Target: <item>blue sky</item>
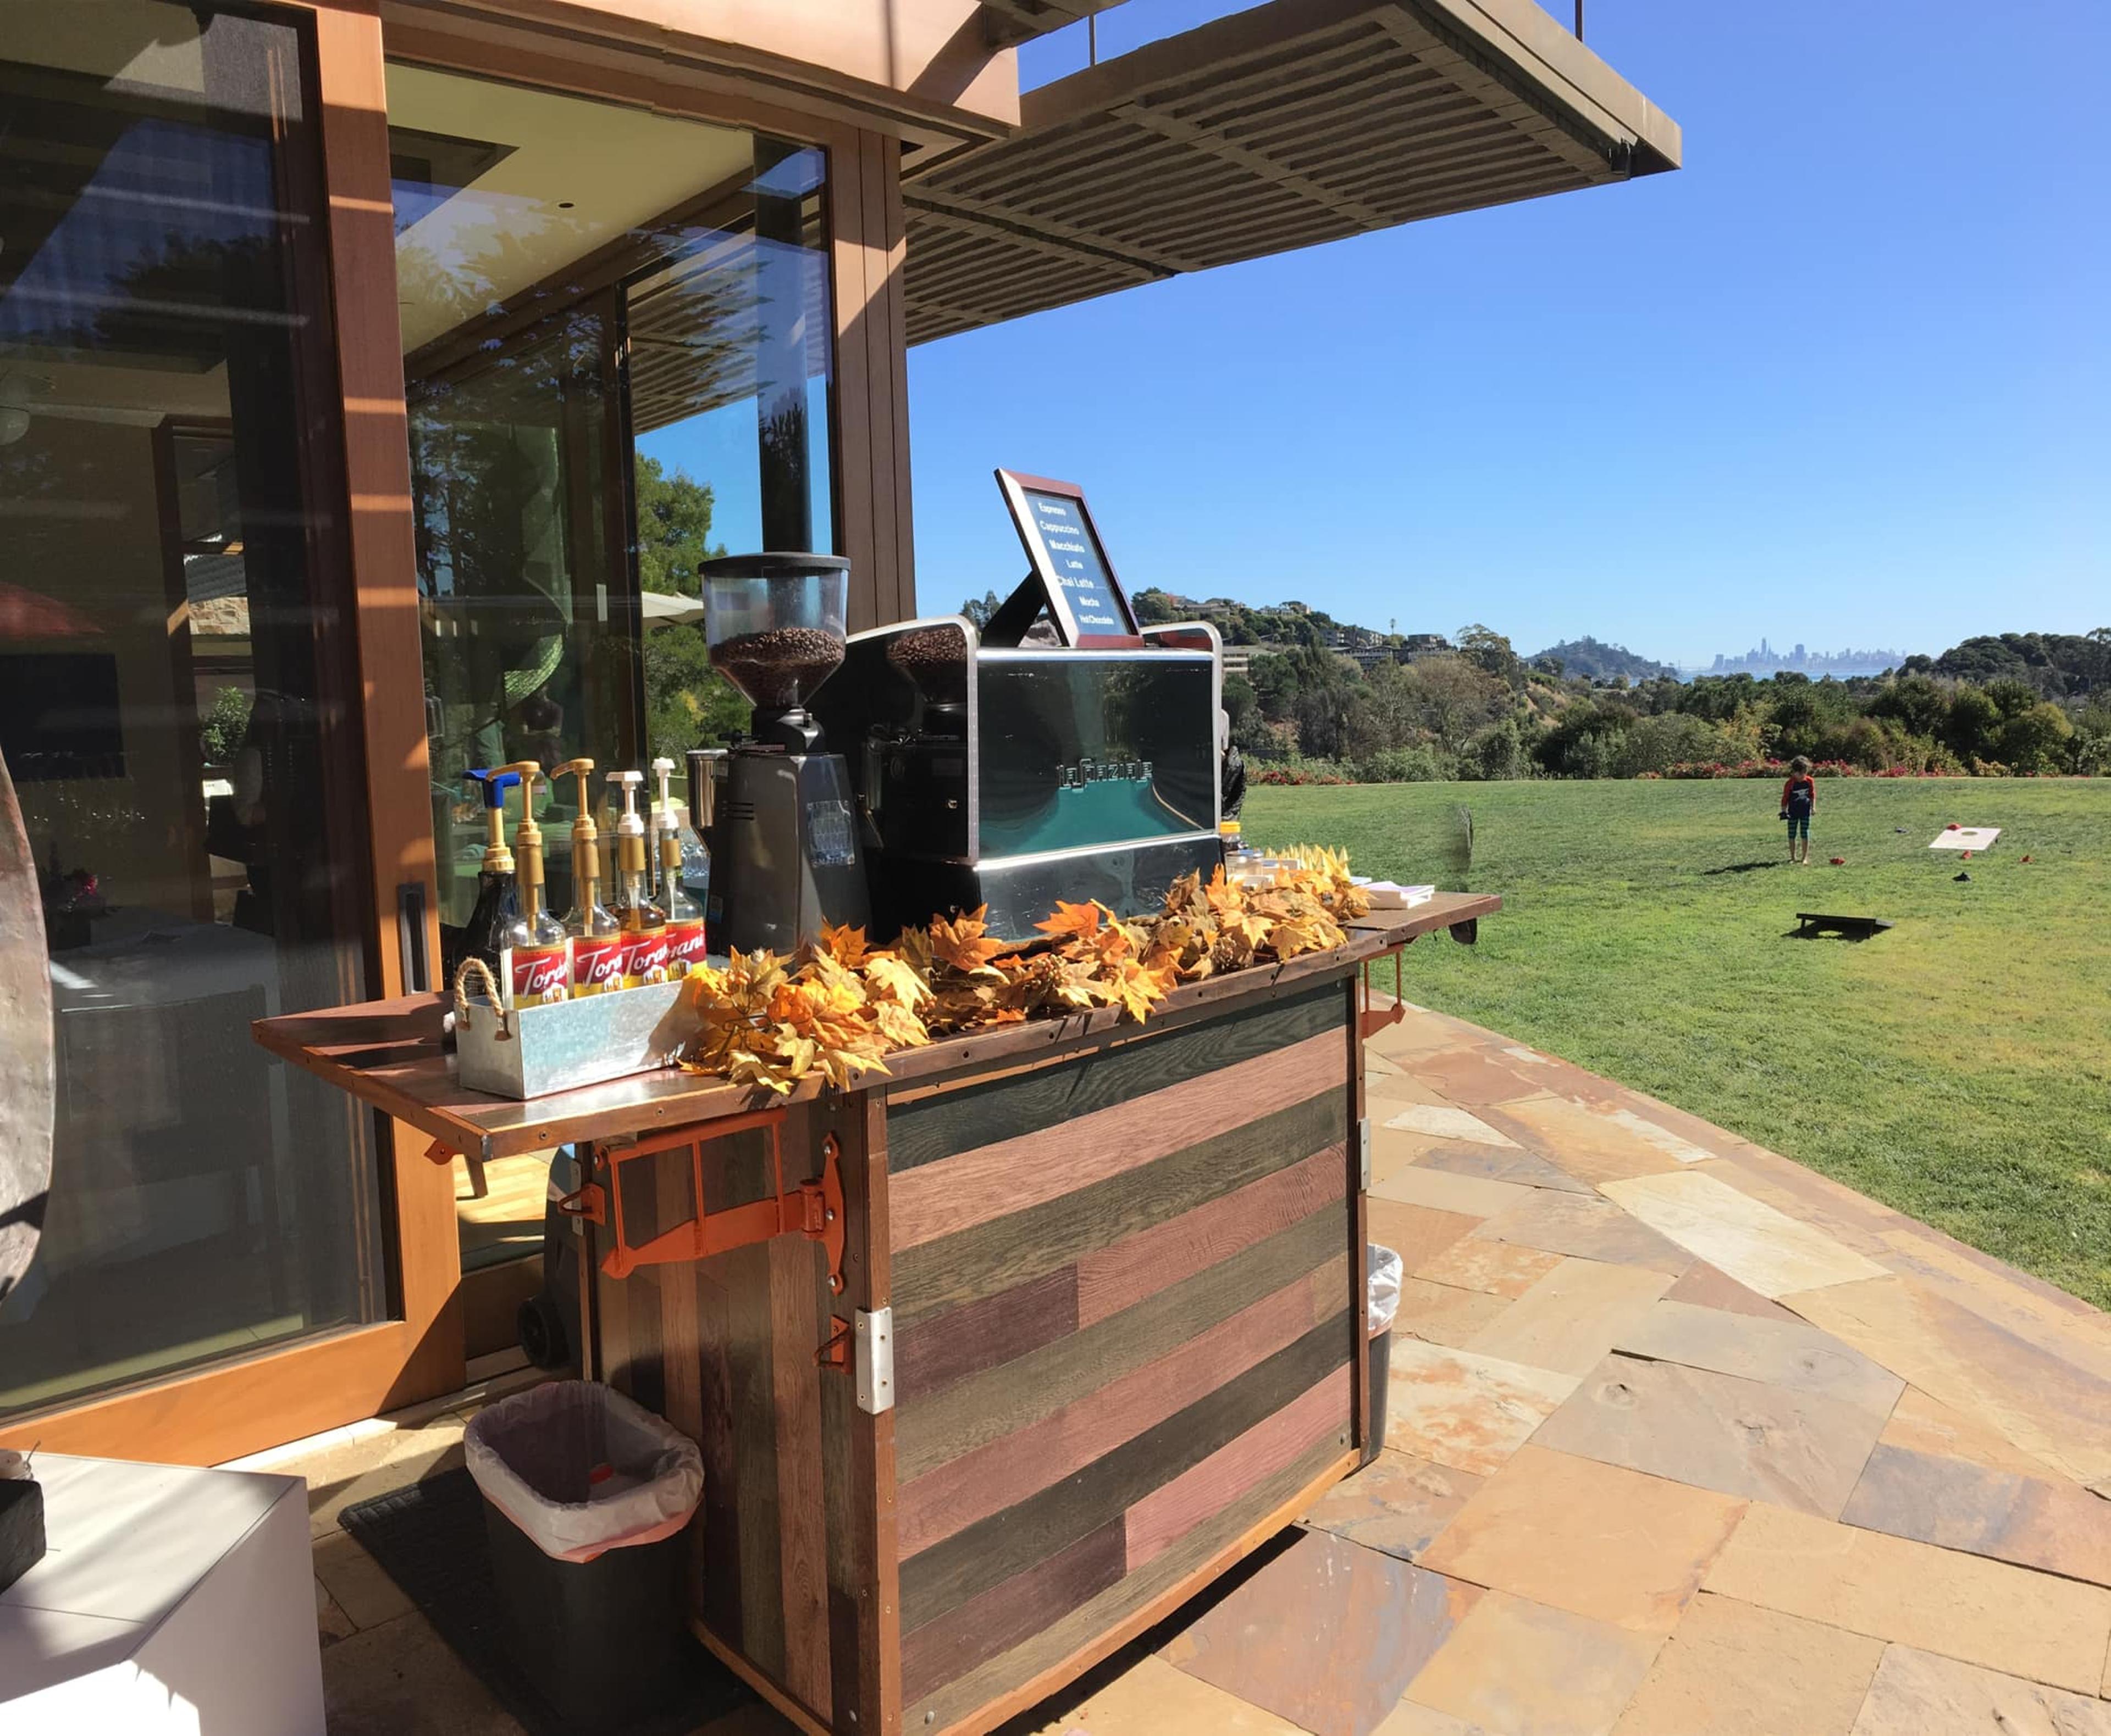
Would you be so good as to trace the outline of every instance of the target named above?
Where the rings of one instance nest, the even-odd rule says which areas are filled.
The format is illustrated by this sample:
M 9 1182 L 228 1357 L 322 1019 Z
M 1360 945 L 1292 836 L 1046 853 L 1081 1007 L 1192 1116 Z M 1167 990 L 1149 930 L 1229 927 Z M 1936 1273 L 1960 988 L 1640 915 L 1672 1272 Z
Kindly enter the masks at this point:
M 1160 284 L 919 348 L 910 361 L 919 606 L 936 613 L 1024 571 L 989 470 L 998 464 L 1083 483 L 1125 584 L 1266 602 L 1292 597 L 1370 625 L 1446 631 L 1482 619 L 1528 651 L 1586 632 L 1677 661 L 1787 643 L 1938 651 L 1969 633 L 2111 625 L 2111 167 L 2100 78 L 2111 54 L 2107 0 L 1588 0 L 1589 44 L 1684 127 L 1686 167 L 1674 174 L 1420 224 Z M 1101 57 L 1233 9 L 1222 0 L 1133 0 L 1101 21 Z M 1032 84 L 1083 64 L 1083 31 L 1036 45 L 1024 70 Z

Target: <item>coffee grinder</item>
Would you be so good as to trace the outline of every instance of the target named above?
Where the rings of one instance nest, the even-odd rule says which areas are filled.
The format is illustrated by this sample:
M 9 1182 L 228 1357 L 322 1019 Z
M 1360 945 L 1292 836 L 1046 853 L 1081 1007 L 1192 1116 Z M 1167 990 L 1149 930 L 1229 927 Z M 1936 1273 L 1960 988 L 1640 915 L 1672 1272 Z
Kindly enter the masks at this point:
M 717 951 L 791 953 L 829 925 L 865 925 L 869 913 L 853 789 L 844 758 L 824 751 L 823 731 L 805 706 L 844 659 L 849 561 L 824 554 L 770 552 L 724 557 L 701 563 L 710 661 L 753 707 L 751 730 L 732 743 L 724 761 L 724 785 L 710 805 Z

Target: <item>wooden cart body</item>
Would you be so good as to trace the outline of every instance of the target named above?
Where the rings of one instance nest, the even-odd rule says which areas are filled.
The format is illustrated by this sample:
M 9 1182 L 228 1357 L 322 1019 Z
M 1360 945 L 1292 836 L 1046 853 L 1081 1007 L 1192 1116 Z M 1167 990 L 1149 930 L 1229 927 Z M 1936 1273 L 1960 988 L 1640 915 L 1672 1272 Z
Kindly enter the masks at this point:
M 984 1732 L 1059 1688 L 1178 1606 L 1278 1529 L 1355 1463 L 1365 1432 L 1363 1034 L 1358 969 L 1423 932 L 1469 923 L 1497 901 L 1460 895 L 1369 922 L 1337 951 L 1181 988 L 1144 1027 L 1103 1014 L 997 1030 L 893 1057 L 893 1075 L 842 1097 L 802 1088 L 777 1120 L 723 1083 L 657 1076 L 513 1105 L 462 1092 L 402 1006 L 266 1022 L 260 1039 L 464 1152 L 485 1158 L 574 1138 L 590 1148 L 605 1202 L 588 1234 L 592 1373 L 666 1416 L 701 1446 L 707 1475 L 685 1579 L 698 1637 L 800 1726 L 837 1735 Z M 633 1264 L 632 1252 L 692 1223 L 750 1224 L 819 1183 L 840 1184 L 842 1238 L 774 1234 L 704 1257 Z

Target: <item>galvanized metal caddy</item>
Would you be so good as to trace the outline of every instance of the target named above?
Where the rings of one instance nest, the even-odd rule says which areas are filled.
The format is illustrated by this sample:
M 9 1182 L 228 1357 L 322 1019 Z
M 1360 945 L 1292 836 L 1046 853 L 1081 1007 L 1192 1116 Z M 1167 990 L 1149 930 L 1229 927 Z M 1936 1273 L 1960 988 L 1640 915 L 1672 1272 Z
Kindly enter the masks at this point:
M 689 1000 L 690 983 L 682 979 L 579 998 L 507 1009 L 497 1004 L 495 982 L 480 961 L 466 961 L 456 982 L 456 1044 L 461 1082 L 473 1088 L 515 1099 L 525 1099 L 670 1066 L 700 1023 Z M 467 979 L 481 974 L 486 993 L 470 994 Z

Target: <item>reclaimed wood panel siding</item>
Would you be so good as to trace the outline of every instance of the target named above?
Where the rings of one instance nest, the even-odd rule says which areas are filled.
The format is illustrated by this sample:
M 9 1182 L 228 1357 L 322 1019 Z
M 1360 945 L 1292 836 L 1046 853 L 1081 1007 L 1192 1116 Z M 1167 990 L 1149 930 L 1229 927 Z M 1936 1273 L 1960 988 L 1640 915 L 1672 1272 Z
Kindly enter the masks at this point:
M 903 1101 L 888 1115 L 898 1394 L 894 1432 L 904 1729 L 944 1731 L 1023 1687 L 1193 1573 L 1337 1462 L 1354 1435 L 1360 1270 L 1353 1268 L 1351 1000 L 1337 981 L 1189 1028 L 1139 1038 L 1092 1057 Z
M 805 1238 L 786 1236 L 701 1261 L 643 1267 L 620 1282 L 597 1275 L 602 1360 L 608 1384 L 661 1414 L 698 1443 L 706 1468 L 704 1498 L 688 1533 L 688 1604 L 701 1624 L 782 1691 L 826 1719 L 860 1706 L 859 1660 L 872 1653 L 854 1620 L 838 1631 L 833 1597 L 848 1573 L 844 1539 L 855 1537 L 872 1498 L 855 1486 L 848 1435 L 860 1420 L 829 1388 L 847 1384 L 816 1365 L 830 1308 L 823 1251 Z M 638 1243 L 694 1215 L 688 1149 L 679 1147 L 625 1166 L 624 1207 L 630 1237 Z M 750 1132 L 706 1148 L 705 1205 L 722 1211 L 774 1191 L 765 1138 Z M 816 1103 L 792 1109 L 783 1134 L 788 1186 L 815 1161 L 823 1131 L 850 1118 Z M 846 1163 L 861 1145 L 846 1139 Z

